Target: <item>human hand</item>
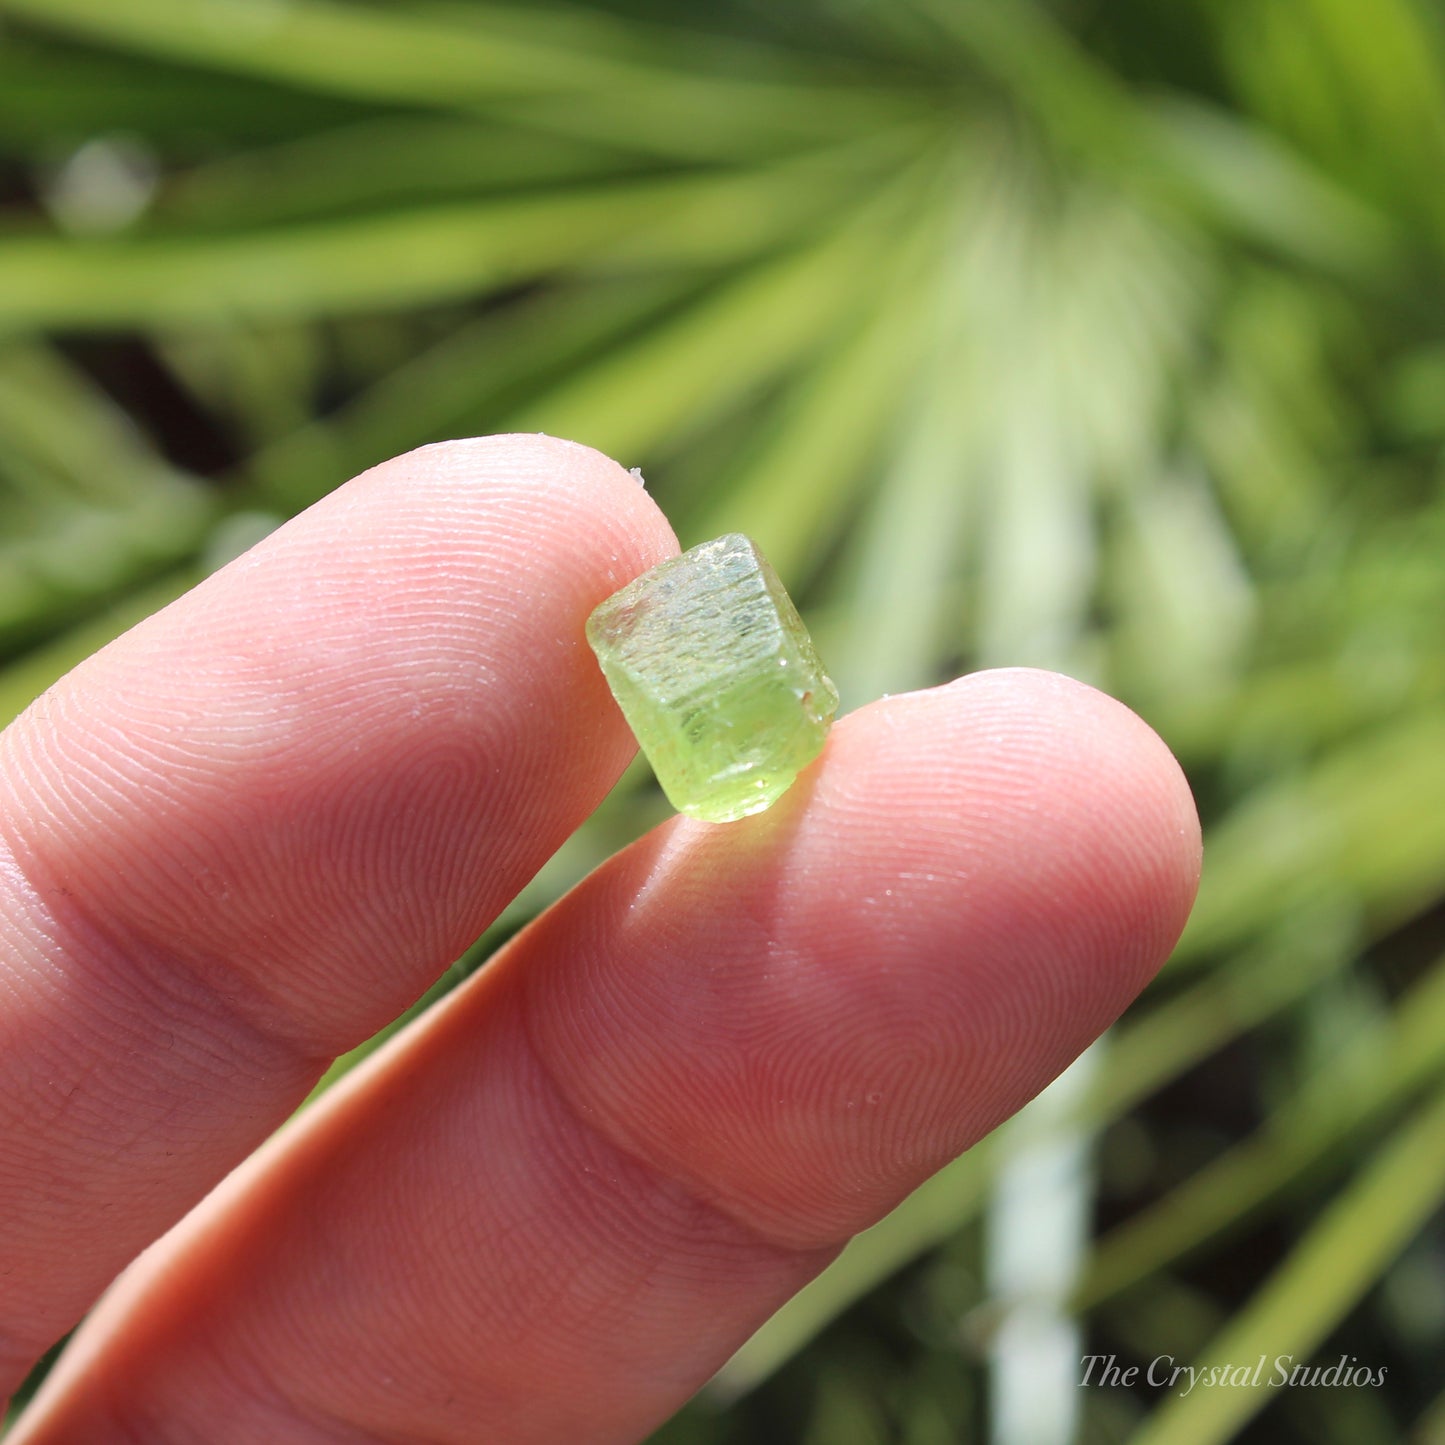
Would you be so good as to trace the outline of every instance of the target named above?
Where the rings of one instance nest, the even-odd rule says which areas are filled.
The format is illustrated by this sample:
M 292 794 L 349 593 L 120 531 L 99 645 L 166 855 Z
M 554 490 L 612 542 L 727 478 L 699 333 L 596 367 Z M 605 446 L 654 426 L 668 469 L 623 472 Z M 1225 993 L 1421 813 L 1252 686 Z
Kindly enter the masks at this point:
M 471 979 L 263 1146 L 331 1060 L 395 1017 L 468 945 L 611 788 L 635 747 L 582 637 L 589 609 L 677 545 L 656 506 L 626 472 L 588 449 L 533 436 L 425 448 L 360 477 L 69 675 L 0 739 L 0 1397 L 121 1268 L 179 1218 L 96 1309 L 10 1440 L 16 1445 L 634 1441 L 676 1409 L 770 1312 L 915 1185 L 1022 1105 L 1114 1019 L 1166 957 L 1192 904 L 1199 832 L 1187 785 L 1155 734 L 1118 703 L 1049 673 L 998 672 L 871 704 L 837 723 L 824 755 L 770 812 L 720 827 L 675 817 L 594 873 Z

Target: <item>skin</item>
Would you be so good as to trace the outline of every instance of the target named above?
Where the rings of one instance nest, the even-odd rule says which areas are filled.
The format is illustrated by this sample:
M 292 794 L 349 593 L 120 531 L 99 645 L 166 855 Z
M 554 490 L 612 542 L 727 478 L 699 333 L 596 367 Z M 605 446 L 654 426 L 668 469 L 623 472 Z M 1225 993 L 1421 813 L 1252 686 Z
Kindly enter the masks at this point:
M 582 638 L 590 608 L 677 548 L 667 522 L 629 474 L 588 448 L 516 435 L 429 447 L 367 472 L 73 672 L 0 736 L 0 1396 L 120 1275 L 11 1437 L 11 1445 L 636 1441 L 678 1407 L 776 1307 L 921 1180 L 1024 1104 L 1120 1013 L 1168 955 L 1192 904 L 1199 870 L 1198 820 L 1180 769 L 1147 725 L 1101 693 L 1049 673 L 1000 671 L 872 704 L 839 721 L 822 756 L 772 811 L 723 827 L 675 818 L 609 861 L 467 983 L 277 1134 L 329 1061 L 395 1016 L 475 937 L 611 788 L 635 748 Z

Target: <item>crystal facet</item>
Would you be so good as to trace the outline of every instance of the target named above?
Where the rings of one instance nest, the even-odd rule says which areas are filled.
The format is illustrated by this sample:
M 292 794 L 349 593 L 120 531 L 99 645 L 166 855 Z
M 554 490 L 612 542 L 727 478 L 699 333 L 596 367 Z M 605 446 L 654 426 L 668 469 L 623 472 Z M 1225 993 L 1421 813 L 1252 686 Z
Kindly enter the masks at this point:
M 714 823 L 734 820 L 767 808 L 820 752 L 839 698 L 791 601 L 771 567 L 748 537 L 731 533 L 656 566 L 598 606 L 587 622 L 587 636 L 611 689 L 670 801 L 679 811 Z

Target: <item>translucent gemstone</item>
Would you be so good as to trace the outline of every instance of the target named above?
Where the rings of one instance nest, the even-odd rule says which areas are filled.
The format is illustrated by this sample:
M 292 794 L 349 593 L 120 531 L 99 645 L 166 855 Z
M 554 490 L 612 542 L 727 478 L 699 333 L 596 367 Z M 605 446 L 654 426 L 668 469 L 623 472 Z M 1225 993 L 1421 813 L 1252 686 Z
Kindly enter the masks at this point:
M 680 811 L 714 823 L 734 820 L 767 809 L 820 752 L 839 700 L 799 615 L 772 568 L 748 538 L 735 533 L 698 546 L 650 570 L 597 607 L 587 622 L 587 635 L 612 691 L 670 801 Z

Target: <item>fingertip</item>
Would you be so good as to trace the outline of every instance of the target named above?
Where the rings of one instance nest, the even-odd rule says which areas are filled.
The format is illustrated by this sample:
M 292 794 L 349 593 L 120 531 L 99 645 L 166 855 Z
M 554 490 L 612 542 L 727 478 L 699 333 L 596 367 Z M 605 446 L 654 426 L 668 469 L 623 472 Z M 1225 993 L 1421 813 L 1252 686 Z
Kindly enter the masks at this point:
M 1114 956 L 1136 993 L 1162 964 L 1184 928 L 1198 890 L 1202 859 L 1202 835 L 1194 796 L 1182 768 L 1160 735 L 1126 704 L 1088 684 L 1056 672 L 1026 667 L 980 671 L 937 691 L 940 699 L 958 700 L 979 728 L 1017 752 L 1014 774 L 1032 774 L 1031 792 L 1041 806 L 1050 797 L 1061 826 L 1077 827 L 1076 858 L 1098 879 L 1095 913 L 1134 944 Z
M 1050 1079 L 1129 1005 L 1168 958 L 1192 910 L 1200 875 L 1200 828 L 1192 795 L 1180 766 L 1156 732 L 1123 703 L 1084 683 L 1055 672 L 1016 667 L 975 673 L 941 687 L 886 699 L 845 718 L 835 730 L 799 832 L 818 860 L 812 877 L 837 879 L 833 888 L 795 891 L 813 910 L 799 916 L 800 933 L 824 934 L 840 920 L 876 954 L 910 937 L 915 980 L 931 977 L 936 1019 L 947 1020 L 965 1000 L 975 1015 L 974 1051 L 991 1037 L 997 1060 L 998 1106 L 979 1108 L 972 1135 L 986 1131 Z
M 266 1027 L 291 1028 L 291 995 L 308 979 L 315 985 L 295 1011 L 306 1019 L 307 1046 L 331 1053 L 378 1025 L 463 946 L 608 791 L 636 749 L 585 643 L 583 624 L 593 606 L 678 548 L 668 521 L 629 472 L 589 447 L 522 433 L 436 443 L 382 463 L 332 493 L 66 678 L 5 739 L 17 760 L 0 790 L 32 871 L 54 896 L 81 879 L 90 913 L 125 937 L 183 941 L 189 957 L 245 961 L 245 976 L 226 986 L 247 999 L 252 974 L 276 975 L 281 1002 L 259 989 Z M 426 961 L 347 993 L 357 1005 L 349 1011 L 330 971 L 376 957 L 380 941 Z M 323 1020 L 325 1040 L 310 1040 L 311 1019 Z
M 976 883 L 983 866 L 994 881 L 990 912 L 1002 929 L 1017 923 L 1009 898 L 1016 889 L 1016 909 L 1032 914 L 1035 925 L 1057 912 L 1060 977 L 1086 990 L 1112 1017 L 1145 986 L 1165 961 L 1187 922 L 1201 878 L 1201 833 L 1193 795 L 1181 767 L 1159 735 L 1126 704 L 1085 683 L 1051 670 L 1008 668 L 973 673 L 940 687 L 889 698 L 845 720 L 833 734 L 838 763 L 823 777 L 825 797 L 830 784 L 853 791 L 860 847 L 871 837 L 866 820 L 911 803 L 914 827 L 939 859 L 974 852 L 988 855 L 971 869 Z
M 924 1177 L 1021 1107 L 1119 1015 L 1168 956 L 1188 913 L 1198 874 L 1198 827 L 1183 776 L 1157 736 L 1127 708 L 1091 688 L 1054 674 L 1020 670 L 977 674 L 946 687 L 885 699 L 842 718 L 801 787 L 770 813 L 715 828 L 680 819 L 594 875 L 539 935 L 528 988 L 529 1015 L 539 1046 L 567 1094 L 630 1149 L 717 1201 L 769 1238 L 807 1247 L 833 1242 L 870 1223 Z

